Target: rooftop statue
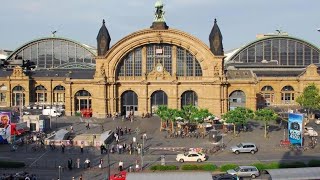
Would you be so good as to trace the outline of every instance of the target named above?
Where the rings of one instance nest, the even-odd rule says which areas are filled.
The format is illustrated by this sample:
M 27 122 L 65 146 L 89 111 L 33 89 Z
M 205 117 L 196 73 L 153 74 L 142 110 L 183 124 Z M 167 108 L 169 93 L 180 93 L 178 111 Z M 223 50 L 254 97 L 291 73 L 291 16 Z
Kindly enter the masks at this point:
M 159 0 L 155 3 L 155 7 L 156 9 L 154 22 L 165 22 L 165 18 L 164 17 L 165 11 L 163 9 L 164 5 L 161 0 Z

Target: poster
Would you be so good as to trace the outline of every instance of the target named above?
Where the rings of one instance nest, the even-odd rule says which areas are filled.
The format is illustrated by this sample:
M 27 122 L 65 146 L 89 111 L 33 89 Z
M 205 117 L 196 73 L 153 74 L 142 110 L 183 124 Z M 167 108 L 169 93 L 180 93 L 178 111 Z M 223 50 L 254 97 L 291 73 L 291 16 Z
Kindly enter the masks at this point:
M 302 126 L 304 117 L 303 114 L 289 113 L 288 124 L 288 128 L 289 134 L 288 132 L 289 138 L 289 140 L 291 144 L 296 145 L 301 145 L 302 147 L 303 132 L 303 128 Z
M 0 112 L 0 143 L 6 143 L 10 142 L 11 132 L 11 112 Z

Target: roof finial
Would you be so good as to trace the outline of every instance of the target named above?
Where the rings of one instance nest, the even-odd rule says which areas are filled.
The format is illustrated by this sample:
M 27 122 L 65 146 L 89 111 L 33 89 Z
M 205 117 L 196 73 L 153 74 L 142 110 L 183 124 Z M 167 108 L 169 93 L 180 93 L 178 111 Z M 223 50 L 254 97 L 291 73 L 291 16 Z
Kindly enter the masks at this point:
M 217 19 L 215 17 L 214 21 L 215 25 L 217 23 Z
M 105 19 L 103 19 L 103 26 L 105 23 Z

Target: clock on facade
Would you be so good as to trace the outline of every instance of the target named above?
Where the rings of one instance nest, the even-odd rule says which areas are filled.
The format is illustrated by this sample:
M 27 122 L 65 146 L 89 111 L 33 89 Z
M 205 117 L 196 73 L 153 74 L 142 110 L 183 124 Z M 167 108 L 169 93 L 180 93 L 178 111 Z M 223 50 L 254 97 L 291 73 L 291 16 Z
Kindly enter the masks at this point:
M 163 70 L 163 66 L 160 64 L 159 63 L 156 67 L 156 69 L 158 72 L 162 72 Z

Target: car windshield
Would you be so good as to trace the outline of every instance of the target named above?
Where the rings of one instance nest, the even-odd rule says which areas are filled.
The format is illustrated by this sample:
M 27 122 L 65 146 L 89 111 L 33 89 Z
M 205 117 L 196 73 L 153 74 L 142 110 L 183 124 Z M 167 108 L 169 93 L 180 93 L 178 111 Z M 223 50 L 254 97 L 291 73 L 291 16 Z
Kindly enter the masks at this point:
M 239 146 L 239 148 L 243 146 L 240 142 L 237 146 L 238 148 Z
M 236 167 L 234 170 L 237 172 L 240 171 L 240 167 Z
M 198 153 L 198 155 L 202 156 L 203 154 L 202 153 Z

